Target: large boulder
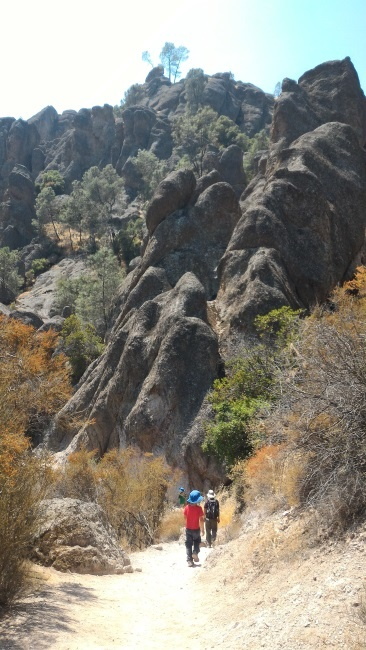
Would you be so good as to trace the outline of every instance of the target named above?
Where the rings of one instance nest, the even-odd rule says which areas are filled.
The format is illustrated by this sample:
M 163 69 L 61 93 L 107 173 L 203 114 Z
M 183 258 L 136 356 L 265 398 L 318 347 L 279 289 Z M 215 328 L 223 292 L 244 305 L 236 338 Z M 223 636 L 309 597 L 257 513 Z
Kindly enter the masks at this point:
M 192 170 L 188 169 L 181 169 L 170 174 L 160 183 L 148 207 L 146 215 L 146 223 L 150 236 L 162 220 L 174 212 L 183 208 L 187 205 L 195 188 L 196 183 L 195 176 Z
M 12 319 L 18 320 L 27 325 L 29 325 L 37 329 L 43 326 L 43 321 L 35 312 L 28 311 L 16 309 L 11 311 L 9 317 Z
M 41 141 L 48 141 L 52 140 L 56 137 L 57 133 L 58 125 L 58 116 L 57 112 L 53 106 L 48 106 L 32 117 L 28 120 L 28 124 L 35 126 L 38 133 Z
M 102 510 L 97 504 L 68 498 L 59 499 L 55 498 L 44 500 L 41 505 L 40 522 L 39 527 L 32 544 L 31 556 L 34 561 L 46 566 L 50 566 L 59 571 L 94 575 L 117 574 L 132 572 L 130 560 L 122 549 L 114 532 Z

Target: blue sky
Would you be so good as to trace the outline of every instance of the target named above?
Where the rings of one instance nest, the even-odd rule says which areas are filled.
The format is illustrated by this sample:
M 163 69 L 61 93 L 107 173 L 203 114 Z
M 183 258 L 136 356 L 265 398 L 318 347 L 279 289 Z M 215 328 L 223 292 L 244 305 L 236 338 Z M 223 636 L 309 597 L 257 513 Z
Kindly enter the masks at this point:
M 156 0 L 148 3 L 144 0 L 104 0 L 98 3 L 84 0 L 66 0 L 53 4 L 47 0 L 5 0 L 7 6 L 2 8 L 2 33 L 0 41 L 1 77 L 0 115 L 27 119 L 49 104 L 59 112 L 107 103 L 118 105 L 126 89 L 133 83 L 143 83 L 150 67 L 140 59 L 142 52 L 148 49 L 155 63 L 159 63 L 159 53 L 166 40 L 190 49 L 190 56 L 183 69 L 184 75 L 191 67 L 201 67 L 208 74 L 230 70 L 237 80 L 253 83 L 267 92 L 273 92 L 276 83 L 286 77 L 297 79 L 306 71 L 325 61 L 350 56 L 359 76 L 362 88 L 366 93 L 366 0 L 183 0 L 179 3 L 166 0 Z

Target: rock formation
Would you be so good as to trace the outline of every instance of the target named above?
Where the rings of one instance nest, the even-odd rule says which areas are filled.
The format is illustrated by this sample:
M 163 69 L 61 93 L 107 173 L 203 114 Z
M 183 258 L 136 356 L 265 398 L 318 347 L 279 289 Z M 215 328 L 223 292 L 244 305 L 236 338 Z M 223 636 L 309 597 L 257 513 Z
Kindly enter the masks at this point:
M 133 200 L 139 188 L 139 180 L 130 162 L 140 149 L 148 149 L 160 159 L 169 159 L 172 153 L 173 145 L 171 120 L 186 109 L 185 80 L 173 85 L 163 74 L 160 66 L 150 72 L 145 83 L 141 85 L 142 97 L 139 105 L 127 107 L 122 113 L 122 117 L 115 118 L 113 108 L 107 105 L 76 111 L 68 110 L 59 115 L 52 106 L 48 106 L 27 121 L 10 117 L 0 118 L 0 204 L 3 203 L 0 213 L 0 246 L 8 246 L 13 249 L 22 247 L 29 243 L 34 234 L 30 224 L 34 216 L 34 183 L 43 171 L 58 170 L 64 178 L 66 191 L 70 193 L 72 181 L 81 179 L 85 171 L 95 165 L 101 167 L 111 163 L 125 180 L 128 196 Z M 228 72 L 207 77 L 203 101 L 222 115 L 228 116 L 250 137 L 270 124 L 274 98 L 252 85 L 234 81 Z M 243 173 L 232 168 L 242 164 L 231 151 L 230 158 L 221 167 L 228 172 L 222 179 L 231 182 L 230 177 L 234 175 L 237 188 L 243 189 Z M 28 187 L 22 186 L 26 196 L 19 196 L 19 173 L 28 178 Z M 12 196 L 17 186 L 17 196 Z
M 283 305 L 306 309 L 325 300 L 332 288 L 349 277 L 363 247 L 366 221 L 366 172 L 364 144 L 365 140 L 366 110 L 365 98 L 359 84 L 357 74 L 349 59 L 324 64 L 303 75 L 297 84 L 293 81 L 285 80 L 282 93 L 275 105 L 269 156 L 262 172 L 241 196 L 242 215 L 220 264 L 219 271 L 220 288 L 216 303 L 224 326 L 241 330 L 249 328 L 255 315 Z
M 366 165 L 365 154 L 366 112 L 365 98 L 350 59 L 325 63 L 304 74 L 298 82 L 285 79 L 281 94 L 275 102 L 269 151 L 258 156 L 258 175 L 246 186 L 240 151 L 234 146 L 207 157 L 207 173 L 198 181 L 189 169 L 174 171 L 159 185 L 146 213 L 147 236 L 140 257 L 135 258 L 115 304 L 115 322 L 104 354 L 88 368 L 72 398 L 59 414 L 47 436 L 47 444 L 53 451 L 67 453 L 84 445 L 102 454 L 113 446 L 138 445 L 142 450 L 164 454 L 169 462 L 182 468 L 191 484 L 219 478 L 220 470 L 200 449 L 202 430 L 198 418 L 205 395 L 224 367 L 221 353 L 232 335 L 245 342 L 255 316 L 284 305 L 307 310 L 326 299 L 333 287 L 348 278 L 363 257 L 366 219 Z M 22 128 L 28 135 L 25 146 L 12 147 L 24 164 L 36 128 L 37 171 L 43 154 L 44 166 L 60 168 L 69 180 L 79 177 L 86 165 L 109 160 L 135 184 L 128 161 L 140 147 L 151 149 L 160 157 L 171 155 L 170 119 L 184 110 L 186 102 L 184 81 L 171 85 L 160 68 L 152 70 L 142 88 L 141 103 L 122 112 L 122 121 L 112 120 L 110 107 L 56 116 L 50 108 Z M 250 136 L 269 123 L 274 101 L 254 86 L 233 81 L 227 72 L 206 78 L 204 94 L 206 103 L 234 120 Z M 0 122 L 4 142 L 15 126 L 8 118 Z M 82 412 L 86 422 L 80 429 L 73 424 Z M 88 157 L 82 154 L 87 143 Z
M 68 498 L 44 500 L 41 505 L 40 525 L 32 544 L 31 557 L 36 562 L 45 566 L 50 566 L 59 571 L 98 575 L 131 573 L 132 569 L 129 558 L 122 549 L 114 532 L 100 507 L 94 503 Z

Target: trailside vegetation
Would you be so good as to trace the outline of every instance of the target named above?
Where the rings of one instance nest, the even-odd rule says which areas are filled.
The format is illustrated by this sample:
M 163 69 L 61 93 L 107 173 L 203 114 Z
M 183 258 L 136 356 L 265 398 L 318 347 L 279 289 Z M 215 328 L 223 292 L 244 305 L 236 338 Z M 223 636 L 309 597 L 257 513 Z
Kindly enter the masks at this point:
M 104 246 L 94 254 L 87 257 L 87 271 L 82 277 L 74 278 L 61 278 L 57 284 L 56 301 L 57 306 L 60 312 L 66 306 L 70 307 L 72 312 L 76 314 L 82 324 L 87 325 L 92 325 L 99 337 L 103 338 L 111 325 L 115 298 L 119 287 L 124 278 L 125 274 L 112 250 Z
M 141 549 L 154 542 L 164 510 L 167 490 L 172 477 L 172 470 L 168 467 L 163 458 L 142 452 L 134 447 L 121 450 L 110 450 L 98 461 L 95 453 L 83 450 L 71 454 L 65 467 L 56 473 L 55 489 L 59 495 L 95 502 L 101 506 L 124 546 L 133 550 Z
M 205 423 L 205 435 L 202 447 L 205 452 L 213 454 L 229 469 L 238 461 L 248 458 L 261 443 L 263 435 L 261 417 L 264 417 L 272 401 L 276 399 L 275 381 L 277 368 L 287 346 L 293 335 L 293 330 L 301 312 L 284 307 L 273 311 L 266 316 L 259 316 L 256 320 L 257 329 L 263 340 L 246 351 L 245 355 L 237 357 L 228 362 L 225 377 L 214 382 L 213 390 L 207 396 L 214 415 Z
M 285 340 L 282 328 L 268 328 L 268 317 L 262 317 L 262 324 L 267 324 L 267 331 L 272 341 L 282 337 L 281 354 L 276 359 L 276 370 L 268 387 L 270 408 L 259 419 L 252 421 L 252 430 L 257 431 L 260 421 L 261 437 L 253 447 L 248 458 L 238 457 L 232 468 L 232 473 L 243 502 L 254 507 L 264 503 L 267 510 L 294 507 L 308 511 L 317 521 L 317 530 L 323 534 L 339 534 L 366 517 L 366 355 L 364 342 L 366 335 L 366 267 L 359 267 L 352 281 L 334 291 L 328 304 L 315 308 L 310 316 L 299 320 L 289 340 Z
M 31 453 L 31 444 L 40 442 L 40 436 L 53 414 L 60 409 L 71 395 L 68 365 L 63 354 L 54 355 L 57 335 L 53 332 L 38 333 L 33 328 L 18 321 L 0 316 L 0 522 L 0 608 L 10 604 L 22 593 L 27 584 L 28 572 L 26 561 L 34 532 L 37 525 L 39 504 L 44 495 L 50 480 L 50 469 L 46 458 Z

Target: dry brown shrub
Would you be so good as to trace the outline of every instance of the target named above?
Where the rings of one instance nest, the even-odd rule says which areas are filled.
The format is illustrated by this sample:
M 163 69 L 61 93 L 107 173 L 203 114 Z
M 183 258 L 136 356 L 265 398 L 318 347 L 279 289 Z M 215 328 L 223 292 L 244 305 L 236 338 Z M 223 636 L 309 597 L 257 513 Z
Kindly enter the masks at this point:
M 102 459 L 98 466 L 98 502 L 106 512 L 111 523 L 116 530 L 119 536 L 130 549 L 142 548 L 154 542 L 160 521 L 163 515 L 166 494 L 171 475 L 171 471 L 162 457 L 156 457 L 148 453 L 143 453 L 135 448 L 128 448 L 120 451 L 113 450 L 107 453 Z
M 34 440 L 41 438 L 44 426 L 69 397 L 71 390 L 65 359 L 62 355 L 53 357 L 57 336 L 51 332 L 41 334 L 20 322 L 0 316 L 0 607 L 12 603 L 26 586 L 28 573 L 26 562 L 34 532 L 37 527 L 39 512 L 38 506 L 49 487 L 50 471 L 48 459 L 31 453 L 29 436 Z
M 50 467 L 48 459 L 37 457 L 30 452 L 26 439 L 22 435 L 10 434 L 2 431 L 0 437 L 0 597 L 0 608 L 9 605 L 22 594 L 28 583 L 29 575 L 29 567 L 26 561 L 29 553 L 31 543 L 39 521 L 39 505 L 46 493 L 49 485 L 50 475 Z
M 88 451 L 83 449 L 69 455 L 65 464 L 61 467 L 55 467 L 53 471 L 53 491 L 55 496 L 62 497 L 66 497 L 88 501 L 97 501 L 97 464 L 96 459 L 97 455 L 97 451 Z
M 96 452 L 81 450 L 70 455 L 63 467 L 55 469 L 55 493 L 62 496 L 97 502 L 102 507 L 124 546 L 131 549 L 142 548 L 154 542 L 164 512 L 167 490 L 174 474 L 167 465 L 163 458 L 144 453 L 134 447 L 121 450 L 112 450 L 98 460 Z
M 232 469 L 232 476 L 234 480 L 234 487 L 240 499 L 244 502 L 246 507 L 251 509 L 258 508 L 270 514 L 281 508 L 289 508 L 299 505 L 299 488 L 304 470 L 304 459 L 297 453 L 291 451 L 287 445 L 282 443 L 265 445 L 257 450 L 249 460 L 240 462 Z
M 160 523 L 157 534 L 158 539 L 163 542 L 174 541 L 178 540 L 181 534 L 182 529 L 185 525 L 185 522 L 182 508 L 174 508 L 166 511 Z
M 317 508 L 320 519 L 327 523 L 328 531 L 342 531 L 364 516 L 366 509 L 366 330 L 366 273 L 363 269 L 357 276 L 357 295 L 353 296 L 354 287 L 339 289 L 334 293 L 332 310 L 318 308 L 311 317 L 304 321 L 299 339 L 295 343 L 296 363 L 291 369 L 279 374 L 279 380 L 281 396 L 267 423 L 271 441 L 284 443 L 284 460 L 288 468 L 295 466 L 295 476 L 282 482 L 282 489 L 285 496 L 284 484 L 288 483 L 288 497 L 292 495 L 293 502 Z

